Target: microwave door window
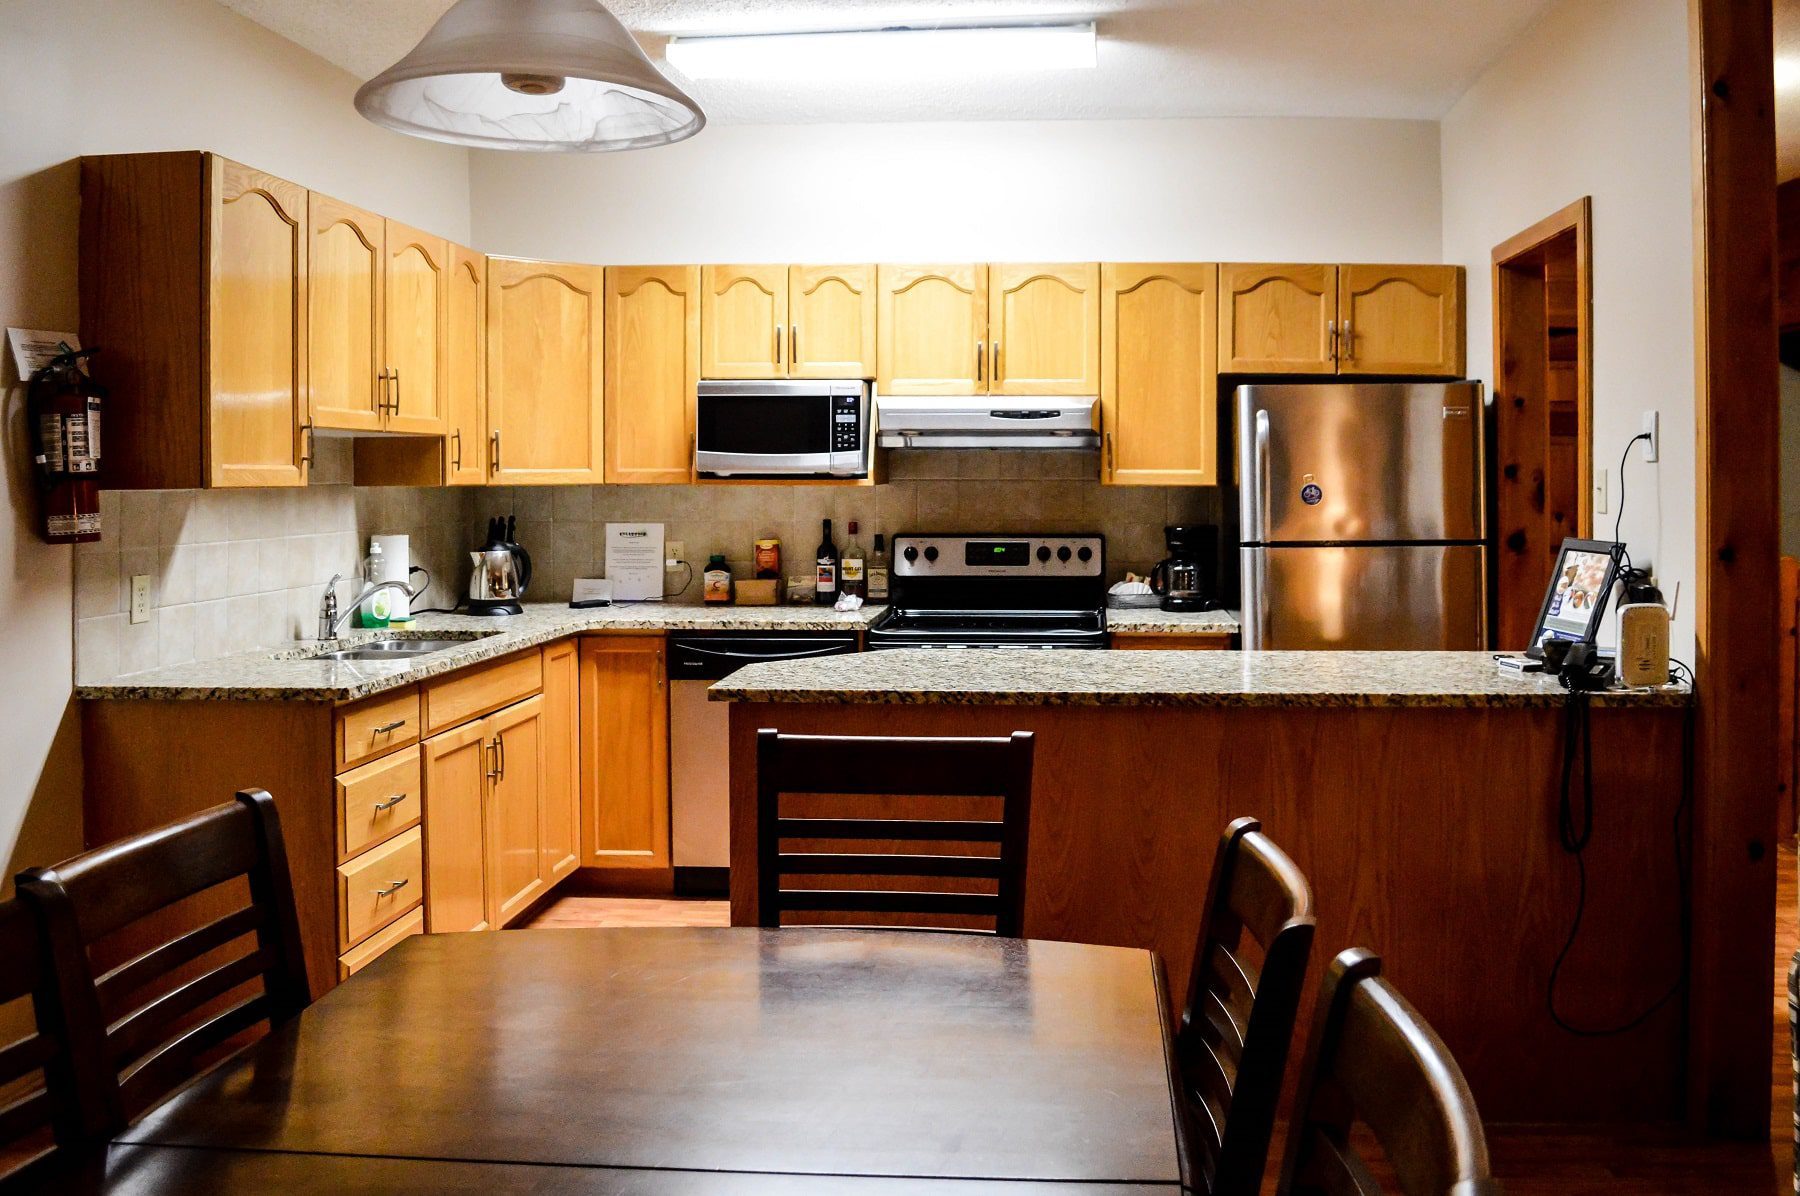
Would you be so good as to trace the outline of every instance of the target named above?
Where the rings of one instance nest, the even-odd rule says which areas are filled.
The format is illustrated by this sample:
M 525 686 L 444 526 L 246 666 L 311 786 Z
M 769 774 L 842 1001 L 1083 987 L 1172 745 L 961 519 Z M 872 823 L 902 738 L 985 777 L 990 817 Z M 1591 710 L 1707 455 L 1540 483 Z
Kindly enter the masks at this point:
M 697 415 L 699 448 L 703 451 L 763 456 L 829 453 L 831 441 L 831 412 L 829 396 L 735 395 L 727 397 L 706 397 L 699 403 Z

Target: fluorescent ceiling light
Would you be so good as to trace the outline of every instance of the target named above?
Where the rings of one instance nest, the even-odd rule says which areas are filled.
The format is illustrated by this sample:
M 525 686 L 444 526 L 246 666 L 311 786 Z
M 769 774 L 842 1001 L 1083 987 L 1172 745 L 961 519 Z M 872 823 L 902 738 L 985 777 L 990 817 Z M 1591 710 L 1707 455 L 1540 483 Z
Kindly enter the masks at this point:
M 837 77 L 1003 73 L 1044 70 L 1089 69 L 1096 67 L 1096 32 L 1094 22 L 1067 24 L 910 28 L 853 31 L 672 37 L 665 48 L 668 63 L 690 78 L 774 79 L 791 82 L 824 76 Z
M 1800 56 L 1790 55 L 1776 56 L 1774 63 L 1775 86 L 1777 90 L 1785 92 L 1800 86 Z

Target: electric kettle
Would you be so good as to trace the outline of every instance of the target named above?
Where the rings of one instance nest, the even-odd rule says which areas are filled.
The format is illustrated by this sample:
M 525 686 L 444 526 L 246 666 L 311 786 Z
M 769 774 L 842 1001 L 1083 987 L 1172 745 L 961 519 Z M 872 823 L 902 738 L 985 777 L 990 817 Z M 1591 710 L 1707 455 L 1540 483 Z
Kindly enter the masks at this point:
M 1165 533 L 1169 557 L 1155 566 L 1149 580 L 1152 591 L 1160 596 L 1160 608 L 1167 611 L 1193 611 L 1210 609 L 1216 605 L 1211 581 L 1212 565 L 1217 556 L 1218 531 L 1216 527 L 1202 525 L 1166 526 Z
M 470 553 L 473 568 L 468 589 L 468 610 L 471 615 L 517 615 L 523 613 L 519 601 L 524 594 L 531 578 L 531 560 L 526 550 L 514 541 L 516 517 L 494 517 L 489 522 L 487 544 Z

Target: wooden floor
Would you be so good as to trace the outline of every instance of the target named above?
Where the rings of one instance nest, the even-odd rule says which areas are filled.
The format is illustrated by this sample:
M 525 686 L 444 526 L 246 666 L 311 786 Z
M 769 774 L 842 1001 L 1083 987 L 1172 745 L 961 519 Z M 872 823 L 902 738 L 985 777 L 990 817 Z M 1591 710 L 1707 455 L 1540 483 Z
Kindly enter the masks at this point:
M 1717 1143 L 1698 1140 L 1679 1127 L 1633 1129 L 1628 1131 L 1581 1133 L 1510 1126 L 1490 1126 L 1490 1146 L 1495 1169 L 1510 1196 L 1771 1196 L 1793 1192 L 1793 1095 L 1786 998 L 1786 963 L 1800 946 L 1800 882 L 1794 845 L 1781 848 L 1777 902 L 1771 1038 L 1772 1125 L 1769 1143 Z M 729 925 L 728 902 L 707 900 L 641 899 L 571 895 L 552 902 L 524 924 L 537 927 Z M 1264 1191 L 1272 1191 L 1273 1176 Z

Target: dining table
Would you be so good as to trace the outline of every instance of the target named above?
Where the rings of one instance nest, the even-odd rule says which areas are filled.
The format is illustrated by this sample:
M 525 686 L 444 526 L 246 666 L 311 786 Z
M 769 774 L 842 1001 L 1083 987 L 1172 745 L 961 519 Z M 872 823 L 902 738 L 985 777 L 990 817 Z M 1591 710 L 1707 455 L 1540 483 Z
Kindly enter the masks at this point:
M 880 1196 L 903 1193 L 1181 1193 L 1186 1169 L 1162 968 L 1144 949 L 939 932 L 810 928 L 554 928 L 414 936 L 139 1119 L 60 1179 L 59 1193 L 186 1192 L 749 1194 Z

